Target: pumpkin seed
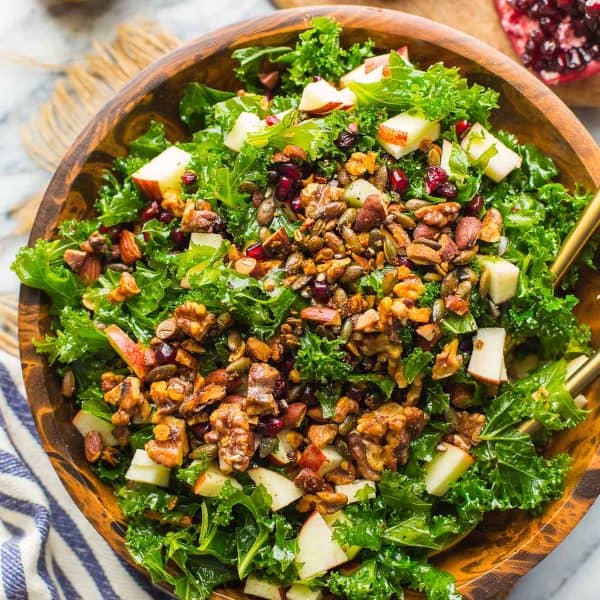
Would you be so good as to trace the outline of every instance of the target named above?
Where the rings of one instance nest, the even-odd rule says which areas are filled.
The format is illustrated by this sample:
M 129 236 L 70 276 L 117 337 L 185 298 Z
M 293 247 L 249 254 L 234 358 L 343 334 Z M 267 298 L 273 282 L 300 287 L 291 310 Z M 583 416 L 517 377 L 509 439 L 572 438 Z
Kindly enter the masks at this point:
M 486 298 L 489 292 L 490 284 L 490 272 L 488 268 L 485 268 L 482 273 L 479 284 L 479 293 L 482 298 Z
M 349 317 L 343 324 L 340 332 L 339 337 L 342 343 L 348 342 L 353 332 L 354 327 L 353 322 Z
M 469 298 L 472 289 L 472 285 L 470 281 L 463 281 L 459 283 L 456 289 L 456 295 L 465 300 Z
M 340 279 L 340 283 L 347 284 L 353 282 L 360 278 L 364 273 L 364 271 L 362 267 L 356 264 L 352 264 L 347 267 L 344 273 Z
M 457 288 L 459 283 L 456 271 L 450 271 L 444 278 L 441 284 L 441 288 L 440 292 L 442 297 L 445 297 L 449 295 L 454 293 Z
M 202 444 L 194 449 L 190 454 L 191 459 L 200 459 L 204 457 L 208 458 L 210 461 L 216 458 L 218 454 L 218 448 L 217 444 Z
M 61 392 L 64 397 L 68 399 L 72 397 L 75 391 L 75 378 L 73 373 L 71 370 L 67 370 L 64 374 L 62 381 Z
M 444 301 L 440 298 L 434 301 L 432 309 L 432 318 L 433 322 L 437 323 L 443 319 L 446 313 Z
M 387 261 L 391 264 L 395 264 L 396 259 L 398 254 L 397 250 L 395 246 L 389 239 L 385 239 L 383 247 L 384 254 Z
M 232 362 L 227 366 L 225 370 L 230 373 L 244 373 L 250 370 L 251 362 L 251 358 L 244 356 Z

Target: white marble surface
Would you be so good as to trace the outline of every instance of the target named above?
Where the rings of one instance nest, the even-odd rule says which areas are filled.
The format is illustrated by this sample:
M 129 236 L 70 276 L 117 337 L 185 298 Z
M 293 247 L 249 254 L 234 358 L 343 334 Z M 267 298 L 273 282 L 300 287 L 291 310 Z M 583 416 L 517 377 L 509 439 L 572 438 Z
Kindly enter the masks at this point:
M 87 48 L 91 36 L 109 40 L 116 24 L 139 15 L 157 20 L 183 39 L 188 39 L 220 26 L 274 10 L 268 0 L 99 0 L 91 2 L 92 10 L 72 5 L 50 11 L 41 0 L 0 0 L 0 50 L 15 52 L 55 64 L 66 63 L 81 56 Z M 0 200 L 0 291 L 16 290 L 17 282 L 8 268 L 16 249 L 25 239 L 7 236 L 14 226 L 8 215 L 10 208 L 40 190 L 48 179 L 48 174 L 32 163 L 21 147 L 17 129 L 51 93 L 55 75 L 40 69 L 27 68 L 4 61 L 0 57 L 0 178 L 2 185 Z M 578 526 L 556 550 L 518 584 L 510 596 L 511 600 L 598 600 L 600 594 L 600 503 L 596 503 Z M 600 142 L 600 110 L 582 110 L 577 113 Z

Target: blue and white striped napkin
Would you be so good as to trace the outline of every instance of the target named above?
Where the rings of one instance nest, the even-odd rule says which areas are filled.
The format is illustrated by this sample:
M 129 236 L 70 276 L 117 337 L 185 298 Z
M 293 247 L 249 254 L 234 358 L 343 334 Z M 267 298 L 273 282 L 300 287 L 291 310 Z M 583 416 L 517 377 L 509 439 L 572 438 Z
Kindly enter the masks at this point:
M 145 600 L 151 598 L 166 600 L 167 596 L 118 557 L 82 514 L 63 487 L 40 444 L 34 422 L 24 395 L 19 361 L 0 350 L 0 599 L 13 600 L 77 599 L 94 600 Z

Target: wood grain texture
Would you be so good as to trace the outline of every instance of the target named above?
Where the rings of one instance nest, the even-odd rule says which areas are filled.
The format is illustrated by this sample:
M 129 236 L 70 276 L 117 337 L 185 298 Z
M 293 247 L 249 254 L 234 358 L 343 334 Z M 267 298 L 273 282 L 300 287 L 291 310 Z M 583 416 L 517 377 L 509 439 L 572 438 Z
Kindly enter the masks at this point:
M 101 172 L 110 166 L 113 158 L 125 154 L 127 142 L 139 135 L 153 118 L 165 124 L 171 140 L 181 139 L 185 132 L 176 115 L 185 84 L 195 79 L 216 87 L 237 89 L 232 72 L 231 49 L 247 45 L 290 44 L 316 15 L 331 15 L 343 25 L 345 43 L 372 38 L 381 50 L 409 44 L 411 55 L 424 64 L 441 60 L 447 64 L 459 66 L 470 79 L 495 88 L 501 92 L 501 108 L 494 117 L 495 124 L 518 135 L 522 142 L 533 142 L 556 160 L 567 187 L 578 181 L 591 190 L 600 185 L 600 149 L 566 106 L 535 78 L 504 55 L 470 37 L 424 19 L 382 9 L 321 7 L 285 11 L 231 26 L 202 37 L 177 50 L 142 72 L 99 112 L 65 156 L 46 191 L 29 240 L 52 237 L 60 220 L 89 213 L 101 181 Z M 591 418 L 574 430 L 555 436 L 549 454 L 565 450 L 572 455 L 574 464 L 564 497 L 547 507 L 541 516 L 533 518 L 518 512 L 492 516 L 461 544 L 435 558 L 436 564 L 453 572 L 465 597 L 474 600 L 497 597 L 553 549 L 578 522 L 600 492 L 600 455 L 597 449 L 600 436 L 600 386 L 596 385 L 591 393 Z M 38 292 L 22 286 L 20 300 L 20 349 L 28 398 L 44 446 L 58 475 L 85 515 L 120 555 L 129 560 L 123 541 L 124 522 L 111 490 L 92 475 L 83 455 L 82 441 L 70 421 L 74 409 L 60 396 L 58 382 L 45 360 L 35 353 L 32 341 L 45 335 L 49 327 L 46 299 Z M 595 301 L 600 282 L 592 278 L 583 282 L 578 294 L 584 299 L 577 315 L 592 327 L 595 341 L 600 339 L 600 319 Z M 226 593 L 220 597 L 240 598 Z
M 372 6 L 396 10 L 427 18 L 462 31 L 484 41 L 512 58 L 520 64 L 520 59 L 514 51 L 500 24 L 493 0 L 346 0 L 330 0 L 326 3 L 332 5 Z M 600 107 L 600 73 L 589 78 L 549 87 L 569 105 L 579 107 Z M 317 0 L 272 0 L 274 5 L 283 9 L 325 4 Z

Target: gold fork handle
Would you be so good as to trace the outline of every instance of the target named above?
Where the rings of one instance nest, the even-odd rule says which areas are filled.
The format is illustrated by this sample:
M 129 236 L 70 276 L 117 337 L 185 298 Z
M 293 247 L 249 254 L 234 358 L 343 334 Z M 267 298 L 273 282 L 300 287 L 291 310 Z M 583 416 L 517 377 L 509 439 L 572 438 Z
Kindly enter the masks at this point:
M 554 278 L 554 285 L 558 285 L 592 236 L 600 225 L 600 190 L 598 190 L 595 196 L 563 243 L 559 251 L 555 261 L 551 268 Z
M 574 397 L 581 393 L 596 379 L 600 376 L 600 352 L 597 352 L 578 370 L 566 381 L 566 387 L 570 394 Z

